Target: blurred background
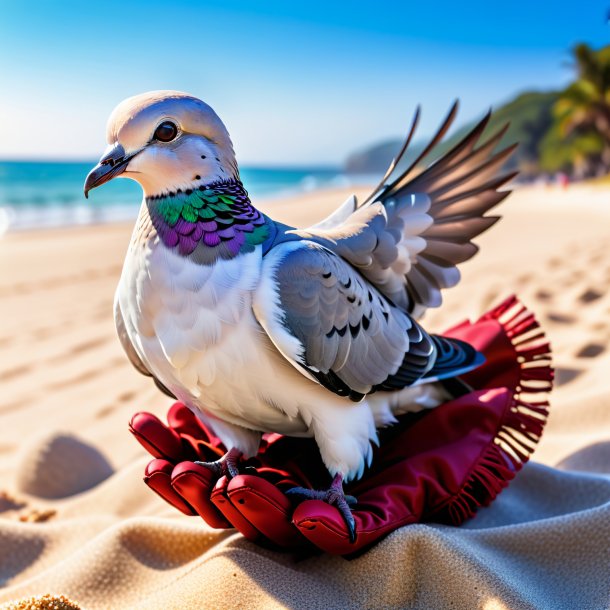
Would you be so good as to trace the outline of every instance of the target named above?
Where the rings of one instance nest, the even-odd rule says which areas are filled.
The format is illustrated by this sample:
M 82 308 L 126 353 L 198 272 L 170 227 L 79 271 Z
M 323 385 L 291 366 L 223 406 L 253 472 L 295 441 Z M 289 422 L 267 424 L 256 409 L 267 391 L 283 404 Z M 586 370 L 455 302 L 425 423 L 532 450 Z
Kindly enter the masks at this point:
M 423 106 L 422 123 L 412 153 L 429 137 L 456 97 L 462 104 L 452 142 L 491 107 L 495 112 L 490 131 L 508 120 L 512 121 L 504 141 L 522 143 L 510 162 L 521 170 L 520 180 L 546 182 L 591 179 L 605 175 L 610 167 L 610 53 L 606 2 L 518 2 L 498 6 L 478 1 L 459 6 L 451 2 L 418 3 L 386 2 L 380 7 L 362 2 L 350 3 L 349 8 L 334 3 L 224 2 L 147 1 L 90 3 L 72 2 L 49 3 L 5 0 L 0 27 L 0 69 L 4 93 L 0 99 L 0 115 L 4 120 L 0 145 L 0 232 L 134 218 L 141 198 L 138 186 L 122 179 L 92 193 L 92 206 L 82 196 L 83 177 L 105 147 L 105 122 L 112 108 L 125 97 L 152 89 L 181 89 L 202 98 L 216 109 L 232 134 L 246 186 L 256 199 L 318 188 L 368 182 L 382 173 L 397 150 L 417 103 Z

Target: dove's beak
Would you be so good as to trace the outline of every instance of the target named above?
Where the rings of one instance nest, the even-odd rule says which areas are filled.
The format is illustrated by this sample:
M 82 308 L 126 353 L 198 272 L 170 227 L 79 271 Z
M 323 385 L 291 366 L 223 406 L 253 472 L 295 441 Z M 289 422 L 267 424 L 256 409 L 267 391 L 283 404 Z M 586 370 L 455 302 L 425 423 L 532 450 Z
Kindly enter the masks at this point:
M 97 165 L 89 172 L 84 185 L 84 194 L 87 199 L 89 191 L 111 180 L 125 171 L 129 162 L 137 153 L 127 155 L 122 145 L 117 143 L 107 152 L 102 157 Z

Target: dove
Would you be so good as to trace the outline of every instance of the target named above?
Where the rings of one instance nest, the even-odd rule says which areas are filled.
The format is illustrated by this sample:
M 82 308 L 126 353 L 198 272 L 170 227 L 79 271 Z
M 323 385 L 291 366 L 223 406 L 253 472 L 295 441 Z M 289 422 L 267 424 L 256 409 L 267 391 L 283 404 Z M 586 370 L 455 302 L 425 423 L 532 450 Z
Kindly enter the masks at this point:
M 133 366 L 166 393 L 186 404 L 230 449 L 222 459 L 204 464 L 219 475 L 237 476 L 239 459 L 255 455 L 264 432 L 314 438 L 333 482 L 328 490 L 292 489 L 294 499 L 320 498 L 336 506 L 354 535 L 350 506 L 358 500 L 344 495 L 342 483 L 361 477 L 372 457 L 378 429 L 392 424 L 399 413 L 437 407 L 468 388 L 459 377 L 481 365 L 485 358 L 468 343 L 428 333 L 420 322 L 425 310 L 442 305 L 442 290 L 456 285 L 461 277 L 457 266 L 478 252 L 471 240 L 494 224 L 500 217 L 484 215 L 510 193 L 499 189 L 515 175 L 501 169 L 514 147 L 495 152 L 507 126 L 483 141 L 490 112 L 451 149 L 433 158 L 432 153 L 455 120 L 457 101 L 430 142 L 407 165 L 405 156 L 421 115 L 418 107 L 403 147 L 372 194 L 360 203 L 352 196 L 327 218 L 302 230 L 275 221 L 255 207 L 241 181 L 232 141 L 222 121 L 210 106 L 189 94 L 173 91 L 155 91 L 128 98 L 114 109 L 107 124 L 107 150 L 86 178 L 84 194 L 116 177 L 133 179 L 142 186 L 144 198 L 127 251 L 114 302 L 115 323 L 122 346 Z

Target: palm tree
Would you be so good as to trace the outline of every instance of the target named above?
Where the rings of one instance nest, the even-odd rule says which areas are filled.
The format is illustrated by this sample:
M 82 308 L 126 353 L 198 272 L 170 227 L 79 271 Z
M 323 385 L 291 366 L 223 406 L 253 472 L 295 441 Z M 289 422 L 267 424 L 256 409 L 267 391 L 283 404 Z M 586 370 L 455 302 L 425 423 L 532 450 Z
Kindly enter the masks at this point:
M 596 51 L 585 44 L 578 44 L 573 51 L 578 77 L 560 96 L 554 107 L 554 113 L 559 131 L 564 137 L 574 142 L 585 137 L 590 140 L 597 140 L 600 149 L 595 156 L 600 160 L 597 169 L 606 172 L 610 171 L 610 45 Z M 582 160 L 582 166 L 590 166 L 592 158 Z

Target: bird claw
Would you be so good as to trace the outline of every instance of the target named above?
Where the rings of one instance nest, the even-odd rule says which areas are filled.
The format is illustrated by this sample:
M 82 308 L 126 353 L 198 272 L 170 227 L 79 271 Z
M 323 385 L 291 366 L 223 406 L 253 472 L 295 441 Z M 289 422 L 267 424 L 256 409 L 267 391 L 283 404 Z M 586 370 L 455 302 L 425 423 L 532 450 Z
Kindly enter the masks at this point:
M 357 499 L 353 496 L 344 494 L 343 487 L 343 476 L 339 473 L 334 478 L 328 490 L 317 490 L 300 487 L 295 487 L 290 489 L 285 492 L 288 496 L 296 498 L 300 500 L 320 500 L 332 506 L 336 507 L 344 521 L 348 531 L 350 543 L 356 542 L 356 532 L 355 521 L 351 511 L 350 506 L 357 505 Z
M 194 463 L 209 469 L 216 474 L 218 478 L 225 476 L 229 479 L 231 479 L 239 475 L 239 470 L 237 464 L 237 462 L 241 454 L 238 449 L 232 448 L 223 456 L 219 460 L 209 462 L 195 461 Z

